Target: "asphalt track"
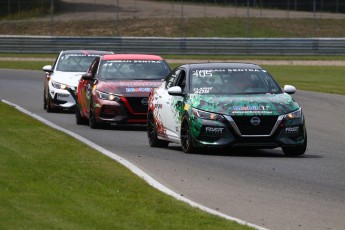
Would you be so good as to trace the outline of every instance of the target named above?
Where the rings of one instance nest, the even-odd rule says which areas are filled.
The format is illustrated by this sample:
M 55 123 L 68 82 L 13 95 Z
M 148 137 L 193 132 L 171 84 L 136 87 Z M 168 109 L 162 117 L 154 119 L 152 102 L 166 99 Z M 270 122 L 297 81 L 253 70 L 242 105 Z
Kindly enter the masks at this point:
M 298 91 L 294 97 L 302 105 L 306 118 L 309 144 L 307 153 L 301 157 L 291 158 L 285 157 L 280 149 L 233 152 L 210 152 L 206 154 L 184 154 L 178 145 L 172 145 L 166 149 L 149 148 L 144 126 L 127 126 L 115 127 L 105 130 L 93 130 L 86 126 L 79 126 L 75 124 L 74 115 L 69 113 L 48 113 L 43 110 L 43 71 L 8 70 L 2 69 L 0 73 L 0 98 L 14 103 L 64 128 L 76 133 L 133 163 L 164 185 L 184 197 L 213 209 L 229 215 L 269 229 L 345 229 L 345 150 L 344 146 L 345 136 L 345 96 Z

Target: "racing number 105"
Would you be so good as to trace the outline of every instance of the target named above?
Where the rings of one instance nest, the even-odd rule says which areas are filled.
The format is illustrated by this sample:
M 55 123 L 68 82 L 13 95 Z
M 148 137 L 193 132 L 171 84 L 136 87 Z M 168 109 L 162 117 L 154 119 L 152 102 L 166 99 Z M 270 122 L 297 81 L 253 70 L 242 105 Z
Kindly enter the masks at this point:
M 201 77 L 203 78 L 208 77 L 212 77 L 212 71 L 208 70 L 196 70 L 193 74 L 193 76 L 197 77 Z

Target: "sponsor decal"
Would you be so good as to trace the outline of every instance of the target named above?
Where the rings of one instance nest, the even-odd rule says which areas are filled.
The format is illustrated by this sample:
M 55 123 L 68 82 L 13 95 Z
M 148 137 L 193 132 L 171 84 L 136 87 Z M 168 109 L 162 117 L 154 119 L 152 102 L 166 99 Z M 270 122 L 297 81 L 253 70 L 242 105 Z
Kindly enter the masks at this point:
M 247 111 L 233 111 L 230 113 L 235 114 L 271 114 L 274 112 L 270 111 L 254 111 L 251 110 Z
M 201 88 L 194 88 L 193 91 L 194 94 L 206 94 L 210 93 L 210 91 L 214 88 L 212 87 L 203 87 Z
M 235 68 L 231 69 L 228 69 L 228 72 L 259 72 L 263 70 L 255 69 L 240 69 Z
M 121 81 L 120 86 L 124 87 L 133 88 L 155 88 L 159 86 L 160 85 L 156 83 L 152 83 L 138 82 L 128 82 L 130 83 L 126 82 L 122 82 Z
M 107 63 L 104 64 L 104 66 L 108 66 L 107 65 L 111 66 L 113 62 L 114 63 L 160 63 L 163 61 L 157 60 L 108 60 Z
M 285 133 L 290 133 L 288 134 L 294 133 L 298 133 L 299 131 L 299 127 L 298 126 L 296 127 L 286 127 L 285 129 Z
M 250 110 L 259 111 L 266 111 L 270 109 L 270 106 L 233 106 L 233 110 L 236 111 L 246 111 Z
M 154 104 L 154 107 L 157 109 L 162 109 L 162 104 Z
M 59 94 L 61 93 L 57 94 L 57 99 L 65 99 L 69 97 L 69 94 Z
M 150 92 L 151 90 L 151 88 L 126 88 L 126 92 L 132 93 L 133 92 Z
M 224 128 L 214 127 L 206 127 L 205 130 L 207 134 L 215 135 L 220 134 L 224 133 L 223 132 Z
M 89 54 L 85 53 L 87 54 L 65 54 L 61 56 L 60 60 L 68 59 L 70 57 L 78 57 L 85 56 L 89 56 L 93 57 L 91 56 L 97 57 L 101 55 L 93 54 Z
M 270 110 L 270 106 L 259 106 L 253 105 L 255 106 L 233 106 L 233 111 L 230 113 L 235 114 L 271 114 L 274 112 Z

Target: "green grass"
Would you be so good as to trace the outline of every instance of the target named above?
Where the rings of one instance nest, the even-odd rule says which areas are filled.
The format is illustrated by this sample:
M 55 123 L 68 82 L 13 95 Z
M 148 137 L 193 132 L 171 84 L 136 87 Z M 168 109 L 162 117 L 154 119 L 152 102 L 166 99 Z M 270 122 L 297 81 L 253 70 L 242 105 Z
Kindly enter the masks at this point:
M 233 222 L 206 213 L 174 199 L 156 190 L 118 163 L 65 134 L 48 127 L 11 107 L 0 102 L 0 163 L 0 229 L 141 229 L 232 229 L 251 229 Z
M 45 61 L 0 61 L 0 68 L 9 69 L 15 69 L 34 70 L 42 70 L 42 68 L 44 65 L 53 64 L 53 62 Z
M 274 66 L 262 66 L 272 74 L 281 86 L 287 84 L 294 85 L 298 89 L 312 91 L 345 95 L 345 74 L 345 66 Z
M 345 90 L 343 86 L 345 85 L 345 66 L 300 66 L 267 65 L 262 66 L 271 73 L 281 86 L 288 84 L 294 85 L 297 89 L 302 90 L 312 91 L 345 95 Z M 0 68 L 17 69 L 38 70 L 42 70 L 43 65 L 52 64 L 52 61 L 0 61 Z M 229 60 L 230 56 L 222 56 L 222 58 L 216 58 L 222 60 Z M 167 58 L 179 58 L 182 56 L 163 56 Z M 178 63 L 170 63 L 171 67 L 173 68 L 179 65 Z M 198 56 L 188 56 L 188 58 L 198 58 Z M 275 60 L 285 60 L 278 56 Z M 304 60 L 311 60 L 307 55 Z M 254 57 L 248 57 L 244 59 L 250 59 Z M 334 60 L 332 59 L 324 59 L 327 60 Z M 204 57 L 200 57 L 201 60 Z
M 345 95 L 345 91 L 344 87 L 345 83 L 345 66 L 298 66 L 276 65 L 262 65 L 277 81 L 282 87 L 286 84 L 294 85 L 298 90 L 314 91 L 318 92 Z M 176 67 L 180 64 L 175 63 L 170 65 L 172 68 Z

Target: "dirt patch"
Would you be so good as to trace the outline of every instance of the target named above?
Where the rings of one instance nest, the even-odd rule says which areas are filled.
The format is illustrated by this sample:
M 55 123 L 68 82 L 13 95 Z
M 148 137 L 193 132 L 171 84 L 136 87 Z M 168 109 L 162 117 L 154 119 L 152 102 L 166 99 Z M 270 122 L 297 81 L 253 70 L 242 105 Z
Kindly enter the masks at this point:
M 247 17 L 247 16 L 259 18 L 324 18 L 343 19 L 345 18 L 345 14 L 328 13 L 318 12 L 314 13 L 288 10 L 276 10 L 253 8 L 248 9 L 245 7 L 236 7 L 216 6 L 208 4 L 202 4 L 182 3 L 182 1 L 165 1 L 129 0 L 63 0 L 62 11 L 60 15 L 55 16 L 55 20 L 98 19 L 106 19 L 118 17 L 122 19 L 131 18 L 178 18 L 183 17 L 187 18 L 210 17 Z

